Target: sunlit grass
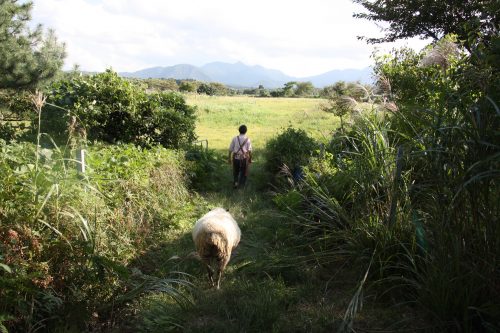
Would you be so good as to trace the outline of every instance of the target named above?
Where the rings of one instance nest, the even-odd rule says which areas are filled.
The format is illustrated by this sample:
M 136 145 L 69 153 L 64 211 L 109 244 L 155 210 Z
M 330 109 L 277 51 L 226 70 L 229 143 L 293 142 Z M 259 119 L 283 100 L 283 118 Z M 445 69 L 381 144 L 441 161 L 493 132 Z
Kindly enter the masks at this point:
M 231 138 L 238 133 L 238 126 L 245 123 L 248 127 L 248 134 L 251 138 L 254 149 L 262 149 L 268 140 L 279 132 L 290 125 L 294 127 L 303 129 L 317 139 L 329 137 L 331 132 L 338 127 L 339 121 L 337 117 L 321 110 L 320 105 L 324 103 L 324 99 L 298 98 L 259 98 L 247 96 L 210 96 L 193 94 L 185 96 L 189 105 L 196 105 L 198 118 L 196 132 L 200 139 L 208 139 L 209 147 L 220 150 L 227 149 Z

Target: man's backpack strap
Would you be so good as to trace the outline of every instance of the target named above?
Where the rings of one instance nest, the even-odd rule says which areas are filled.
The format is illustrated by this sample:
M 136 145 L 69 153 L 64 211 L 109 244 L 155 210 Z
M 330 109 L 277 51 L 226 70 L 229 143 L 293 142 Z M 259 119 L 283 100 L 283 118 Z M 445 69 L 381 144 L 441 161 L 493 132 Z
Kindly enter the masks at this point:
M 244 142 L 243 140 L 243 145 L 241 142 L 239 138 L 239 136 L 235 137 L 237 138 L 239 144 L 239 148 L 237 152 L 238 154 L 240 151 L 244 153 L 243 150 L 243 146 L 247 143 L 248 139 L 249 138 L 245 138 Z

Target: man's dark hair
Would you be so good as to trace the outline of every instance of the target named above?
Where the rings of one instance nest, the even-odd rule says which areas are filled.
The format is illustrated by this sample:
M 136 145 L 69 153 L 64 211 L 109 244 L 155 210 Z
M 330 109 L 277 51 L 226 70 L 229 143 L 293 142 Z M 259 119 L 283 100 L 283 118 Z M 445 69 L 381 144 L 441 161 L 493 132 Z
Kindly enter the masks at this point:
M 242 134 L 246 134 L 247 130 L 247 129 L 246 125 L 241 125 L 239 128 L 239 133 Z

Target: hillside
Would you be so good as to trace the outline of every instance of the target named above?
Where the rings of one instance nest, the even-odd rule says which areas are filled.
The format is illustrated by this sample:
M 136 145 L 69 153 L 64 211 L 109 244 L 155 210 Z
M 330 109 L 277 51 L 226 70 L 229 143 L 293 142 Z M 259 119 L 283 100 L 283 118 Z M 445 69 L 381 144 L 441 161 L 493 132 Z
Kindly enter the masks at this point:
M 261 85 L 267 88 L 278 88 L 283 86 L 286 82 L 295 81 L 310 81 L 315 86 L 320 88 L 334 83 L 338 81 L 360 81 L 364 83 L 371 83 L 371 68 L 367 67 L 362 69 L 333 70 L 319 75 L 307 77 L 296 77 L 290 76 L 276 69 L 269 69 L 258 65 L 252 66 L 247 65 L 241 62 L 232 63 L 218 62 L 213 62 L 199 67 L 187 64 L 183 64 L 166 67 L 155 67 L 143 69 L 135 72 L 126 72 L 120 73 L 120 76 L 146 79 L 147 78 L 157 78 L 192 79 L 207 82 L 219 82 L 229 86 L 238 87 L 257 87 Z
M 185 79 L 190 79 L 208 82 L 213 80 L 201 70 L 195 66 L 187 64 L 180 64 L 175 66 L 163 67 L 155 67 L 143 69 L 135 72 L 123 72 L 119 74 L 123 77 L 128 77 L 145 79 L 150 78 L 162 78 Z

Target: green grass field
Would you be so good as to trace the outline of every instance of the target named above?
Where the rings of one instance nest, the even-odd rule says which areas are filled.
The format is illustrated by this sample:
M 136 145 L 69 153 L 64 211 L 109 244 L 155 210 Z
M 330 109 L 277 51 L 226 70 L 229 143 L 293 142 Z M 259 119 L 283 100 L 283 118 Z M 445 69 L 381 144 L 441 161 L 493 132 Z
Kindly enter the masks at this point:
M 320 110 L 320 105 L 326 101 L 322 99 L 298 98 L 260 98 L 245 96 L 222 96 L 186 95 L 187 103 L 191 105 L 196 105 L 198 118 L 196 132 L 200 140 L 208 139 L 210 149 L 225 150 L 229 145 L 231 138 L 238 133 L 238 126 L 245 123 L 248 128 L 248 134 L 252 140 L 252 144 L 255 150 L 264 148 L 267 140 L 279 133 L 281 129 L 291 126 L 305 130 L 311 136 L 318 139 L 329 137 L 331 132 L 338 127 L 339 119 L 333 115 Z

